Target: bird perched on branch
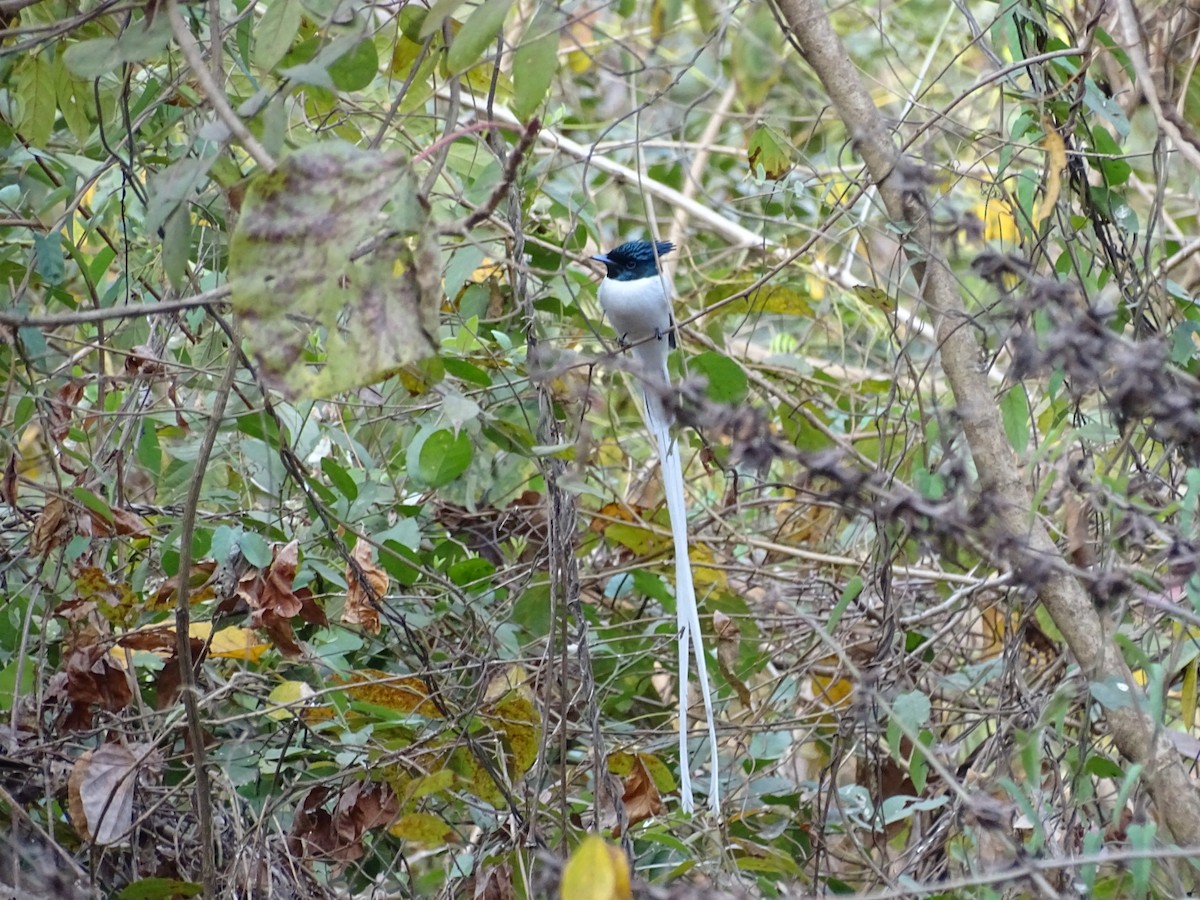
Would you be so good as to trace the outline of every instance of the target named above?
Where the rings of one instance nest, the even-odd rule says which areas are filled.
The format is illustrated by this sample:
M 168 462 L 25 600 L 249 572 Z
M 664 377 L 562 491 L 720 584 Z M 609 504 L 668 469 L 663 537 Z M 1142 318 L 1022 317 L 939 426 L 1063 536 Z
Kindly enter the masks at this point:
M 661 259 L 676 248 L 671 242 L 630 241 L 592 259 L 605 265 L 606 275 L 599 288 L 598 299 L 609 322 L 640 363 L 638 377 L 642 380 L 646 423 L 657 446 L 675 550 L 679 667 L 679 739 L 682 806 L 686 812 L 694 809 L 687 744 L 687 724 L 690 648 L 694 648 L 711 748 L 711 784 L 708 799 L 711 810 L 719 810 L 717 747 L 711 695 L 688 550 L 687 515 L 681 459 L 678 446 L 670 434 L 674 418 L 663 399 L 671 383 L 667 363 L 669 350 L 676 347 L 676 331 L 671 302 L 673 290 L 670 279 L 661 267 Z

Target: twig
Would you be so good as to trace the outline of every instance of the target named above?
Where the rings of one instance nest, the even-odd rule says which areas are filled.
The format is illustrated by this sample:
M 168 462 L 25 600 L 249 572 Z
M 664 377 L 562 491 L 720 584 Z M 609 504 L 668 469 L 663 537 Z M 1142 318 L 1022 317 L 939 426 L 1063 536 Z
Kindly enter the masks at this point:
M 192 297 L 158 302 L 89 310 L 57 315 L 19 315 L 0 310 L 0 326 L 17 329 L 22 328 L 51 328 L 117 319 L 135 318 L 172 313 L 193 308 L 208 307 L 226 302 L 231 294 L 231 289 L 227 284 Z
M 731 79 L 716 108 L 712 113 L 699 140 L 699 149 L 693 159 L 684 182 L 682 195 L 690 200 L 694 198 L 702 183 L 717 136 L 738 93 L 739 88 L 737 79 Z M 677 206 L 666 239 L 679 246 L 688 220 L 691 215 L 691 207 Z
M 1121 24 L 1124 40 L 1124 49 L 1137 76 L 1138 83 L 1147 102 L 1153 112 L 1160 131 L 1169 137 L 1184 158 L 1200 172 L 1200 148 L 1183 134 L 1172 110 L 1165 110 L 1159 98 L 1155 81 L 1144 53 L 1137 13 L 1130 0 L 1116 0 L 1117 14 Z
M 470 213 L 456 229 L 465 233 L 490 216 L 500 202 L 515 184 L 517 170 L 533 142 L 540 127 L 540 121 L 535 117 L 530 122 L 517 145 L 509 155 L 505 165 L 505 170 L 502 178 L 486 201 Z
M 863 159 L 891 219 L 906 229 L 904 248 L 927 303 L 936 316 L 939 358 L 953 393 L 960 422 L 978 474 L 980 488 L 991 496 L 999 528 L 1009 540 L 1008 563 L 1037 565 L 1048 572 L 1036 591 L 1088 680 L 1126 684 L 1134 702 L 1126 708 L 1106 710 L 1106 721 L 1115 745 L 1131 761 L 1145 765 L 1144 778 L 1166 828 L 1178 843 L 1200 844 L 1200 795 L 1136 689 L 1134 678 L 1083 584 L 1072 572 L 1036 511 L 1003 427 L 994 392 L 978 366 L 980 348 L 953 273 L 938 248 L 931 224 L 919 212 L 929 207 L 921 189 L 908 186 L 896 174 L 904 158 L 819 0 L 776 0 L 804 59 L 818 76 Z
M 205 64 L 199 47 L 181 15 L 177 0 L 167 0 L 167 13 L 173 33 L 184 57 L 195 77 L 201 92 L 212 106 L 216 115 L 229 129 L 232 134 L 263 169 L 273 171 L 276 166 L 274 159 L 252 134 L 233 110 Z
M 185 502 L 181 520 L 179 576 L 175 615 L 176 637 L 181 693 L 185 711 L 195 777 L 195 808 L 198 818 L 202 876 L 206 899 L 216 897 L 216 878 L 212 823 L 211 793 L 206 765 L 203 729 L 200 716 L 190 640 L 189 580 L 192 559 L 192 544 L 204 475 L 221 426 L 227 401 L 239 363 L 237 345 L 230 347 L 228 364 L 214 395 L 210 419 L 197 453 L 194 476 Z

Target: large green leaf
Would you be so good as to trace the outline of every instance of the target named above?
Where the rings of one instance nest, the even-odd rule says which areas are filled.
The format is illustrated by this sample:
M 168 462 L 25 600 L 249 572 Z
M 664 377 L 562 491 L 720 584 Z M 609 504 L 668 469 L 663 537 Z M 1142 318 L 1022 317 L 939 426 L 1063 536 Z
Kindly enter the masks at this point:
M 559 44 L 559 36 L 555 26 L 555 16 L 544 7 L 534 18 L 514 54 L 513 67 L 513 79 L 514 91 L 512 110 L 520 118 L 527 119 L 538 109 L 547 93 L 558 67 L 557 53 Z
M 372 382 L 397 367 L 432 353 L 442 292 L 440 255 L 430 233 L 411 170 L 400 155 L 363 151 L 338 141 L 312 145 L 288 157 L 275 172 L 261 174 L 251 185 L 230 246 L 231 301 L 265 380 L 289 396 L 323 396 Z M 323 359 L 309 342 L 314 328 L 323 336 Z M 324 362 L 318 370 L 307 363 Z
M 513 4 L 513 0 L 485 0 L 470 16 L 453 40 L 447 55 L 447 67 L 452 74 L 460 73 L 475 64 L 487 48 L 496 38 L 507 14 Z

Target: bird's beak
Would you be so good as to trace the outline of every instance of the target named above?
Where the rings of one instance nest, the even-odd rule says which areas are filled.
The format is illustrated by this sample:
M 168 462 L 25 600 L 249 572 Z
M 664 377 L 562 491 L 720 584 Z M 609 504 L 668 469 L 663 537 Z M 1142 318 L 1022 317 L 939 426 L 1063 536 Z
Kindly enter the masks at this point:
M 610 259 L 606 255 L 602 254 L 598 254 L 590 257 L 591 260 L 607 265 L 610 263 Z

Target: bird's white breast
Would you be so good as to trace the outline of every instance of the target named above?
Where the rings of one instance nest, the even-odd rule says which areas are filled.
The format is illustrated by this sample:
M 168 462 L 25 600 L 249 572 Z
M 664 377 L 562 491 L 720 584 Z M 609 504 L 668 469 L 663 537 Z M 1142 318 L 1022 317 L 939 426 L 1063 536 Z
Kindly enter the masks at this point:
M 633 343 L 657 334 L 664 336 L 669 333 L 671 322 L 671 287 L 669 279 L 664 276 L 628 281 L 619 281 L 607 278 L 602 281 L 598 291 L 599 302 L 615 331 L 628 342 Z

